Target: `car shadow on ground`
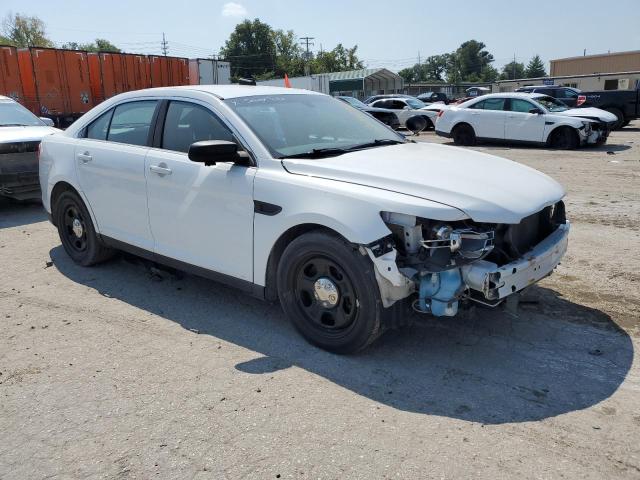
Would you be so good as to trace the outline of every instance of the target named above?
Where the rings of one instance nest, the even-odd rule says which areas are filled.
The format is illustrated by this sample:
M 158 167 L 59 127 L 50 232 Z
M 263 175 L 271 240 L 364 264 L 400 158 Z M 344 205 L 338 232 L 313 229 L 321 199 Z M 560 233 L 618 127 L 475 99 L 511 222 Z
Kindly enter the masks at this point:
M 606 313 L 564 300 L 558 292 L 533 286 L 540 303 L 525 304 L 515 315 L 502 310 L 481 310 L 465 319 L 435 319 L 422 316 L 412 327 L 389 332 L 367 350 L 352 356 L 338 356 L 310 346 L 294 331 L 279 307 L 247 296 L 239 291 L 193 276 L 169 276 L 160 281 L 145 266 L 120 258 L 94 268 L 77 267 L 59 245 L 49 253 L 58 271 L 73 281 L 93 288 L 103 295 L 155 314 L 201 335 L 209 335 L 259 353 L 261 357 L 236 365 L 236 369 L 244 374 L 261 375 L 296 366 L 323 377 L 361 396 L 403 411 L 443 416 L 488 424 L 534 421 L 590 407 L 610 397 L 622 383 L 632 364 L 633 348 L 630 338 Z
M 15 201 L 4 197 L 0 197 L 0 229 L 32 224 L 47 220 L 46 212 L 40 202 L 36 201 Z

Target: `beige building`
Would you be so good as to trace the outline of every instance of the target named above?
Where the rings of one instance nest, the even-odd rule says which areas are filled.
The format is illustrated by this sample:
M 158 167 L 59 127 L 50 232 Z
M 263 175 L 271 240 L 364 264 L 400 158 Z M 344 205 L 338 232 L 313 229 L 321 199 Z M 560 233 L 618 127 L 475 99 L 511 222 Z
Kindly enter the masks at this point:
M 629 72 L 640 71 L 640 50 L 635 51 L 621 52 L 603 54 L 582 56 L 551 60 L 550 63 L 550 77 L 585 75 L 614 72 Z

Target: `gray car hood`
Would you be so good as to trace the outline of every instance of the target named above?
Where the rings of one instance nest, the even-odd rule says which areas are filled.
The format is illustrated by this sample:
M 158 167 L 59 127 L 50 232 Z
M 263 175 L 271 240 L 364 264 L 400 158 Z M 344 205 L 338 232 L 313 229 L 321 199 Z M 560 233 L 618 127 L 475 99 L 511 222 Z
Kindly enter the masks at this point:
M 357 184 L 413 196 L 451 206 L 463 211 L 475 221 L 491 223 L 518 223 L 524 218 L 560 200 L 565 194 L 563 187 L 550 177 L 529 167 L 498 157 L 465 149 L 435 144 L 417 143 L 409 143 L 397 145 L 367 149 L 323 159 L 282 159 L 283 166 L 289 173 L 310 176 Z
M 53 127 L 43 126 L 8 126 L 6 127 L 0 127 L 0 143 L 20 142 L 31 141 L 40 141 L 45 136 L 62 131 Z

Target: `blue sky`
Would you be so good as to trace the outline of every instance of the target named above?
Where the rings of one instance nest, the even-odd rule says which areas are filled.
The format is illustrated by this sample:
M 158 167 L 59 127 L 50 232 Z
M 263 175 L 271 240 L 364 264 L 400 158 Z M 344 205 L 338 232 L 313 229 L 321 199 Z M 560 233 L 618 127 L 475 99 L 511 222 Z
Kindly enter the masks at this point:
M 166 33 L 170 54 L 189 57 L 204 56 L 217 52 L 237 23 L 245 18 L 259 18 L 276 28 L 293 29 L 297 35 L 315 37 L 315 49 L 331 49 L 339 42 L 349 46 L 358 44 L 360 57 L 371 67 L 383 66 L 396 71 L 417 62 L 418 52 L 422 57 L 452 51 L 464 41 L 473 38 L 484 42 L 495 58 L 498 68 L 513 58 L 525 62 L 538 52 L 546 63 L 553 58 L 581 55 L 586 47 L 588 54 L 640 49 L 640 0 L 617 0 L 609 4 L 600 0 L 582 0 L 578 2 L 498 0 L 443 2 L 408 0 L 401 2 L 381 2 L 354 0 L 236 0 L 232 2 L 208 0 L 112 0 L 106 1 L 48 0 L 3 0 L 0 9 L 2 18 L 10 11 L 40 16 L 47 24 L 49 36 L 56 42 L 90 41 L 97 37 L 107 38 L 126 51 L 159 52 L 162 32 Z M 471 5 L 482 6 L 472 10 Z

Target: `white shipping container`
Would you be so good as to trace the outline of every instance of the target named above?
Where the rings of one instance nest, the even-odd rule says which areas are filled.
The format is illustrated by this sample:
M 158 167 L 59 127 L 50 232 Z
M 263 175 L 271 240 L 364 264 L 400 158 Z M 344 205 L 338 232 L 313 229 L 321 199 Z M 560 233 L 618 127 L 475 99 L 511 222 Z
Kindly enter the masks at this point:
M 201 85 L 230 84 L 230 62 L 217 61 L 210 59 L 193 59 L 189 61 L 189 67 L 191 84 Z
M 216 61 L 216 84 L 226 85 L 231 83 L 231 69 L 230 62 L 222 61 Z
M 299 77 L 290 77 L 289 80 L 292 88 L 298 88 L 329 94 L 329 76 L 321 74 L 319 75 L 315 75 Z M 274 80 L 259 81 L 256 85 L 269 86 L 273 86 L 284 87 L 284 79 L 272 79 Z

